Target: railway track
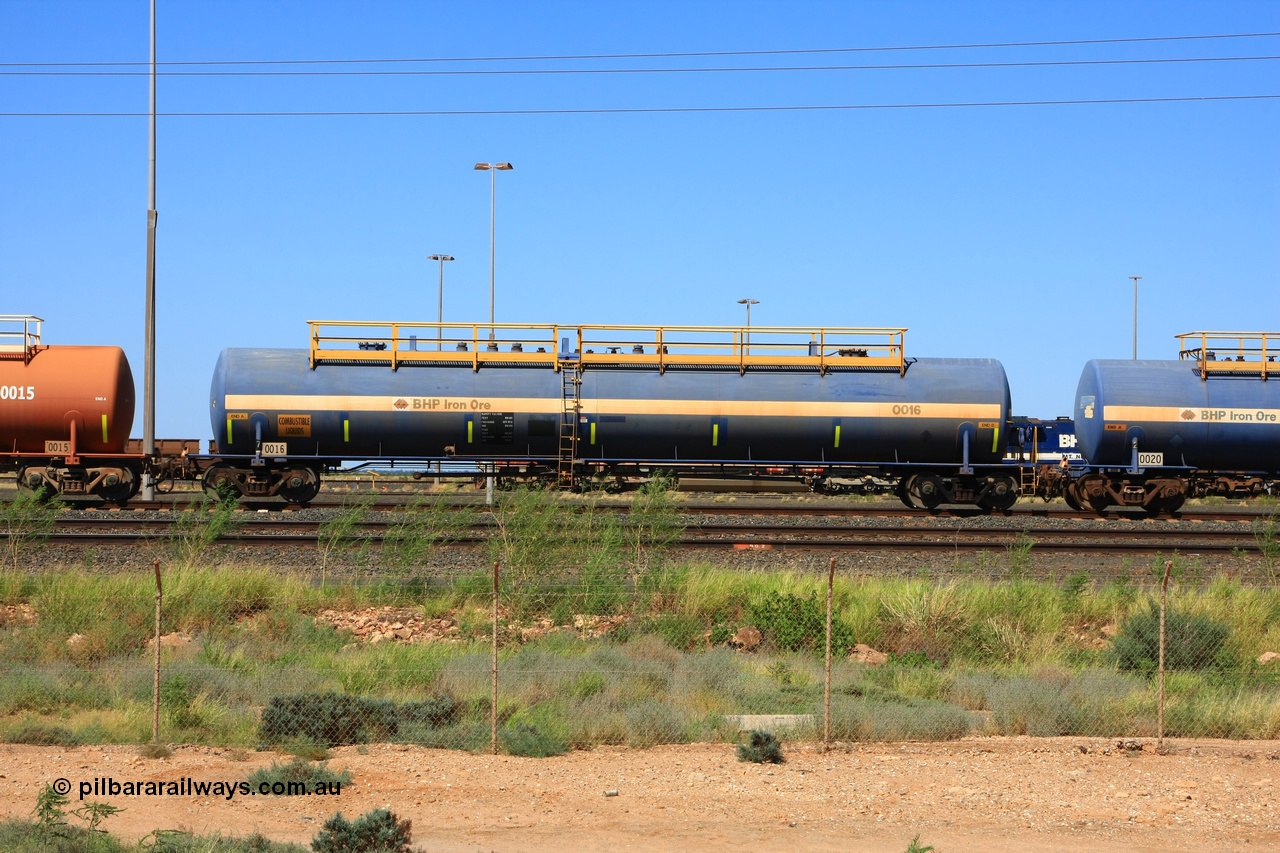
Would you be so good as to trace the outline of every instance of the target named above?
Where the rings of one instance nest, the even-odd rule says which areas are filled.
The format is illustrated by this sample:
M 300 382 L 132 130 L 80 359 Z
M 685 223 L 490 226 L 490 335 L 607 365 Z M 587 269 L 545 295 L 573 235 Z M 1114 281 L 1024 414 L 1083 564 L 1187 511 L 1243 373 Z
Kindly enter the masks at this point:
M 1090 523 L 1063 527 L 1044 524 L 1007 524 L 996 527 L 946 523 L 916 516 L 909 524 L 867 523 L 827 523 L 823 524 L 691 522 L 676 545 L 684 549 L 788 550 L 801 551 L 878 550 L 933 552 L 940 551 L 971 552 L 1034 548 L 1039 552 L 1113 554 L 1154 554 L 1158 553 L 1219 554 L 1258 552 L 1260 546 L 1250 524 L 1233 524 L 1224 527 L 1182 523 L 1151 525 L 1128 522 L 1099 522 L 1095 517 Z M 144 517 L 133 514 L 110 514 L 104 518 L 60 518 L 50 541 L 66 545 L 93 546 L 136 546 L 165 540 L 174 535 L 173 518 Z M 252 548 L 315 548 L 322 535 L 323 518 L 280 517 L 246 515 L 234 531 L 221 536 L 218 542 Z M 446 547 L 476 547 L 487 541 L 494 525 L 484 520 L 450 532 Z M 359 535 L 375 542 L 382 540 L 393 522 L 369 521 L 359 525 Z
M 988 513 L 966 507 L 942 508 L 931 511 L 911 509 L 894 502 L 858 503 L 801 503 L 782 504 L 757 500 L 750 502 L 693 502 L 676 504 L 674 510 L 681 514 L 695 516 L 701 515 L 853 518 L 926 519 L 961 519 L 984 518 L 1114 521 L 1121 523 L 1146 521 L 1153 518 L 1140 511 L 1117 509 L 1101 515 L 1095 512 L 1074 510 L 1061 504 L 1021 503 L 1006 512 Z M 94 501 L 74 505 L 75 510 L 112 517 L 126 517 L 134 513 L 190 510 L 198 498 L 193 492 L 179 494 L 148 502 L 133 500 L 125 507 Z M 1162 520 L 1200 522 L 1250 522 L 1276 515 L 1276 508 L 1239 506 L 1222 508 L 1195 507 L 1158 517 Z M 347 499 L 318 499 L 303 507 L 276 501 L 243 501 L 238 508 L 245 513 L 273 512 L 295 514 L 308 510 L 335 511 L 351 508 L 354 504 Z M 411 496 L 389 498 L 383 494 L 357 506 L 371 512 L 392 512 L 417 506 L 422 498 Z M 487 510 L 483 498 L 451 498 L 444 505 L 452 509 Z M 626 503 L 599 503 L 594 505 L 595 510 L 628 512 Z

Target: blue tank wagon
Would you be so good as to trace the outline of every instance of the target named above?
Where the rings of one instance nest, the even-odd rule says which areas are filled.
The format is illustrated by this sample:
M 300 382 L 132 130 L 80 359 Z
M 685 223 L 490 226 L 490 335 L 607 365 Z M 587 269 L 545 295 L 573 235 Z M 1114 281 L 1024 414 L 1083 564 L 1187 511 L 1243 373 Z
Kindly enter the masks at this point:
M 1141 506 L 1153 511 L 1175 511 L 1193 493 L 1247 493 L 1276 478 L 1280 464 L 1280 333 L 1195 332 L 1182 335 L 1179 361 L 1091 361 L 1086 364 L 1077 389 L 1075 419 L 1079 448 L 1090 468 L 1068 491 L 1068 500 L 1099 512 L 1110 505 Z
M 1017 476 L 1002 464 L 1010 394 L 1003 366 L 990 359 L 905 359 L 901 330 L 753 328 L 684 327 L 525 327 L 442 324 L 340 324 L 313 322 L 311 350 L 229 349 L 221 354 L 211 386 L 211 419 L 223 461 L 206 475 L 207 486 L 232 486 L 243 494 L 276 494 L 297 502 L 314 496 L 322 470 L 343 459 L 470 460 L 485 466 L 518 459 L 557 474 L 563 482 L 595 471 L 624 476 L 668 471 L 686 476 L 789 472 L 818 479 L 870 471 L 893 473 L 907 505 L 931 507 L 947 501 L 1004 509 L 1017 499 Z

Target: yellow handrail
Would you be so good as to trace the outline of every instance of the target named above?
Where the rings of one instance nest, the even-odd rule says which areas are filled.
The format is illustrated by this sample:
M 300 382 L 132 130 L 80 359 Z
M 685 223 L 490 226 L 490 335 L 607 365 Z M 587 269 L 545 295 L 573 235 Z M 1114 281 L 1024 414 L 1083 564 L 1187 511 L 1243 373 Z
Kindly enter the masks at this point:
M 1275 361 L 1280 354 L 1280 332 L 1197 331 L 1174 336 L 1180 341 L 1179 359 L 1196 361 L 1202 380 L 1216 374 L 1258 373 L 1264 381 L 1280 371 L 1280 365 Z
M 682 326 L 511 324 L 310 320 L 310 363 L 313 369 L 319 364 L 336 362 L 382 364 L 396 369 L 406 363 L 467 363 L 477 370 L 484 364 L 547 364 L 558 370 L 562 362 L 572 361 L 583 366 L 656 366 L 660 371 L 679 366 L 730 367 L 740 370 L 770 367 L 814 367 L 823 373 L 834 368 L 893 369 L 905 373 L 904 328 L 752 326 Z

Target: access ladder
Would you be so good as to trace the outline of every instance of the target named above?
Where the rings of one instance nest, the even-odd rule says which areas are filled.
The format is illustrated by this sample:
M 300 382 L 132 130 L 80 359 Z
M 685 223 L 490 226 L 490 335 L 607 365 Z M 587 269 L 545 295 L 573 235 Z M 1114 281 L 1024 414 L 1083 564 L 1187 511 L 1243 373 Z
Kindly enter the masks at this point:
M 561 487 L 573 488 L 575 479 L 575 467 L 579 419 L 581 408 L 581 363 L 577 360 L 566 360 L 561 362 L 562 394 L 562 414 L 559 437 L 558 464 L 558 482 Z

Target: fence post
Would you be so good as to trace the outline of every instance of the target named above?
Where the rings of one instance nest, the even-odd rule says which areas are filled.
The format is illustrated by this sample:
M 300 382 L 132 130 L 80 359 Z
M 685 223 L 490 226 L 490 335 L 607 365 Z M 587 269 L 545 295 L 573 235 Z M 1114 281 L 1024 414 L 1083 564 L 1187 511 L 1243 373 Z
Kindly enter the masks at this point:
M 1161 591 L 1159 630 L 1158 673 L 1158 714 L 1157 737 L 1157 752 L 1163 752 L 1164 746 L 1165 679 L 1166 621 L 1167 595 L 1167 589 L 1173 564 L 1173 560 L 1166 560 L 1164 564 L 1164 572 Z
M 153 562 L 155 577 L 155 616 L 154 659 L 152 739 L 154 745 L 159 747 L 160 682 L 161 664 L 161 626 L 162 604 L 162 589 L 160 567 L 160 562 L 157 557 Z
M 491 705 L 491 751 L 495 756 L 498 752 L 497 722 L 498 718 L 498 625 L 499 615 L 498 611 L 499 595 L 499 561 L 494 561 L 493 566 L 492 633 L 492 682 Z
M 826 610 L 824 689 L 824 719 L 822 752 L 825 753 L 829 750 L 830 736 L 831 670 L 832 648 L 833 585 L 836 560 L 833 556 L 830 561 L 827 589 Z

